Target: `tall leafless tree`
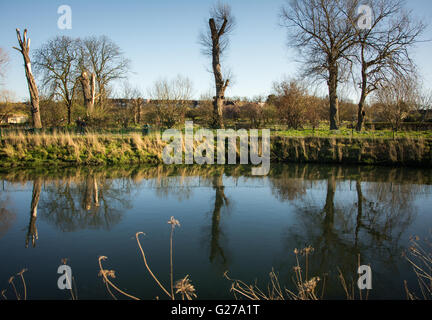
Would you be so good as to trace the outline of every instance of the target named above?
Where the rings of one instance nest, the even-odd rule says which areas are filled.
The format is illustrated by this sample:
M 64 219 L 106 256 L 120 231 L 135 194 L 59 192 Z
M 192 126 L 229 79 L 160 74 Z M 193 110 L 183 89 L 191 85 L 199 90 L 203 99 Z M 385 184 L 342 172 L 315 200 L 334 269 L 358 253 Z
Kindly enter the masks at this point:
M 71 124 L 71 116 L 73 101 L 75 94 L 78 74 L 77 73 L 78 58 L 77 41 L 71 37 L 65 36 L 57 36 L 41 46 L 36 52 L 34 58 L 36 72 L 39 72 L 44 87 L 55 96 L 60 97 L 67 109 L 67 116 L 68 124 Z
M 329 93 L 330 115 L 330 129 L 334 130 L 338 129 L 339 121 L 338 112 L 338 84 L 344 74 L 343 71 L 345 67 L 351 51 L 356 42 L 355 33 L 351 23 L 354 19 L 359 2 L 358 0 L 291 0 L 281 9 L 281 21 L 283 26 L 287 27 L 289 34 L 289 45 L 295 48 L 299 51 L 305 70 L 304 75 L 311 76 L 323 79 L 327 82 Z
M 368 95 L 378 89 L 380 85 L 396 76 L 400 79 L 404 77 L 409 78 L 415 73 L 414 63 L 410 57 L 409 50 L 415 43 L 419 41 L 419 37 L 425 29 L 425 23 L 414 21 L 410 12 L 404 10 L 404 0 L 371 0 L 367 3 L 371 8 L 374 15 L 372 18 L 371 28 L 367 29 L 360 29 L 356 20 L 352 21 L 353 27 L 356 31 L 357 46 L 355 55 L 356 61 L 360 67 L 360 77 L 356 77 L 359 81 L 359 86 L 361 93 L 358 104 L 357 131 L 361 131 L 363 128 L 365 115 L 364 107 Z
M 114 80 L 120 79 L 125 77 L 129 70 L 130 61 L 125 58 L 119 46 L 106 36 L 97 37 L 93 36 L 80 40 L 80 52 L 82 61 L 85 67 L 90 73 L 94 73 L 95 75 L 96 84 L 99 103 L 103 101 L 107 97 L 108 85 Z
M 23 57 L 26 76 L 30 95 L 31 109 L 33 124 L 34 128 L 38 129 L 42 128 L 39 105 L 39 94 L 37 86 L 32 72 L 30 56 L 29 57 L 30 43 L 30 38 L 27 38 L 27 29 L 25 29 L 23 34 L 23 38 L 21 38 L 20 30 L 16 28 L 17 37 L 20 48 L 12 47 L 21 53 Z
M 225 96 L 225 92 L 230 83 L 230 79 L 223 77 L 221 63 L 221 58 L 229 44 L 229 36 L 232 32 L 235 26 L 235 20 L 231 12 L 230 5 L 219 3 L 210 10 L 209 27 L 200 36 L 200 42 L 202 46 L 202 53 L 212 57 L 212 67 L 215 81 L 216 93 L 213 103 L 213 128 L 223 128 L 223 108 Z

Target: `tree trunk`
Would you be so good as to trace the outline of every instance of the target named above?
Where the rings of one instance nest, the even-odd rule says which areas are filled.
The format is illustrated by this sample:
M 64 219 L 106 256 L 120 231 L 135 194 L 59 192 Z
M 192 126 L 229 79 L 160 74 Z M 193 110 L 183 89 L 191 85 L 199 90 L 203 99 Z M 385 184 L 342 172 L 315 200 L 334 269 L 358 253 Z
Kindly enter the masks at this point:
M 141 122 L 141 115 L 143 100 L 144 99 L 140 98 L 138 100 L 138 104 L 137 108 L 138 106 L 137 115 L 137 123 L 140 124 Z
M 71 125 L 71 112 L 72 106 L 72 102 L 71 100 L 67 102 L 67 113 L 68 121 L 68 125 Z
M 94 112 L 95 90 L 95 75 L 91 73 L 91 79 L 88 74 L 88 73 L 89 72 L 83 71 L 80 76 L 80 80 L 82 87 L 83 93 L 84 105 L 87 111 L 87 116 L 92 116 Z
M 229 84 L 229 80 L 224 81 L 221 69 L 220 58 L 220 44 L 219 42 L 221 34 L 224 32 L 223 27 L 218 31 L 214 19 L 210 19 L 209 22 L 212 38 L 212 64 L 215 81 L 216 95 L 213 102 L 213 128 L 224 128 L 223 119 L 223 108 L 225 97 L 225 91 Z
M 133 119 L 135 125 L 140 123 L 141 121 L 141 107 L 143 100 L 144 99 L 138 98 L 136 99 L 134 99 L 132 103 L 133 103 L 133 112 L 134 116 Z
M 339 126 L 339 117 L 338 98 L 337 94 L 338 78 L 338 68 L 335 64 L 333 66 L 329 68 L 329 78 L 328 85 L 329 91 L 330 113 L 330 130 L 338 130 Z
M 30 43 L 30 39 L 27 39 L 27 29 L 25 29 L 23 35 L 23 39 L 21 39 L 20 30 L 16 28 L 17 37 L 20 47 L 20 48 L 13 47 L 17 50 L 22 54 L 24 61 L 25 71 L 29 90 L 30 96 L 31 107 L 31 111 L 33 123 L 34 128 L 38 129 L 42 128 L 39 105 L 39 95 L 38 90 L 31 68 L 31 61 L 29 55 Z
M 358 117 L 356 129 L 359 133 L 360 132 L 363 130 L 364 126 L 364 122 L 365 116 L 366 114 L 364 110 L 364 106 L 365 100 L 366 99 L 362 94 L 362 96 L 358 105 Z
M 213 122 L 212 124 L 213 128 L 224 128 L 223 119 L 223 110 L 224 100 L 223 96 L 216 96 L 213 103 Z
M 362 75 L 361 91 L 361 95 L 360 100 L 358 106 L 358 117 L 356 129 L 359 132 L 363 131 L 365 114 L 364 107 L 367 95 L 368 95 L 367 68 L 368 66 L 365 60 L 365 53 L 364 53 L 366 43 L 362 42 L 361 52 L 362 66 L 361 77 Z

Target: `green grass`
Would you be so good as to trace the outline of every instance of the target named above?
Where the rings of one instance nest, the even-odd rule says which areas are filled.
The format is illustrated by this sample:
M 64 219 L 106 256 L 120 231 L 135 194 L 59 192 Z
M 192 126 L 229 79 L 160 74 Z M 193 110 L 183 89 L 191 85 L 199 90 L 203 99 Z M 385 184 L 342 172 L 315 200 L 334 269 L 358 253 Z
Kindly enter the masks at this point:
M 272 131 L 272 135 L 276 136 L 293 137 L 307 137 L 338 138 L 372 138 L 387 139 L 400 138 L 423 139 L 432 139 L 432 131 L 420 131 L 398 132 L 392 133 L 394 132 L 390 130 L 370 131 L 366 131 L 358 132 L 354 130 L 343 128 L 343 129 L 332 131 L 328 129 L 316 129 L 314 132 L 313 129 L 293 130 L 295 129 L 290 130 Z
M 432 132 L 403 132 L 397 133 L 394 140 L 392 131 L 373 131 L 358 133 L 348 129 L 343 129 L 335 131 L 319 128 L 314 133 L 312 129 L 273 131 L 271 142 L 271 162 L 302 162 L 352 164 L 387 165 L 432 166 Z M 85 135 L 64 133 L 41 134 L 30 134 L 16 133 L 3 136 L 0 143 L 0 167 L 22 167 L 46 165 L 102 165 L 148 163 L 162 163 L 162 151 L 166 143 L 161 140 L 158 134 L 145 136 L 135 133 L 125 135 L 117 134 L 102 134 L 90 133 Z

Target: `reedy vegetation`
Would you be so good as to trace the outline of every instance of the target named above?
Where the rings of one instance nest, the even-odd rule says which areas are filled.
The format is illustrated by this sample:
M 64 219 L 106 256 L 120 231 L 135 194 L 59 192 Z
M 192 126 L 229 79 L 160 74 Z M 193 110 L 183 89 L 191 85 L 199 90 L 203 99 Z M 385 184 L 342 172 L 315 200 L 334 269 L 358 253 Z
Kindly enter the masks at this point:
M 233 279 L 228 276 L 228 270 L 223 275 L 231 284 L 231 291 L 236 300 L 320 300 L 325 298 L 326 274 L 322 279 L 318 276 L 310 276 L 309 271 L 309 261 L 315 249 L 310 246 L 300 250 L 295 248 L 296 264 L 293 268 L 294 273 L 292 280 L 294 287 L 294 291 L 282 286 L 277 274 L 273 269 L 269 274 L 269 282 L 266 289 L 262 290 L 257 283 L 249 284 L 237 279 Z M 424 244 L 420 242 L 420 237 L 411 237 L 411 245 L 405 256 L 406 261 L 411 265 L 416 275 L 421 296 L 417 297 L 409 288 L 406 280 L 404 284 L 408 300 L 432 300 L 432 243 L 425 238 Z M 180 295 L 182 300 L 191 300 L 197 297 L 196 291 L 190 280 L 188 275 L 173 284 L 173 233 L 176 226 L 180 227 L 179 221 L 172 217 L 167 223 L 171 225 L 170 242 L 170 291 L 162 284 L 150 268 L 139 237 L 144 232 L 137 232 L 135 237 L 146 268 L 150 275 L 168 298 L 172 300 L 176 300 L 176 294 Z M 107 260 L 107 256 L 100 256 L 98 260 L 99 266 L 99 274 L 109 294 L 114 300 L 118 299 L 112 290 L 124 297 L 134 300 L 141 300 L 141 299 L 121 289 L 109 279 L 116 279 L 115 270 L 105 269 L 101 262 Z M 339 268 L 339 281 L 345 293 L 347 300 L 369 300 L 369 289 L 364 295 L 361 290 L 356 288 L 354 281 L 348 284 Z M 27 300 L 27 286 L 23 275 L 28 269 L 24 269 L 17 274 L 21 278 L 23 294 L 19 293 L 13 281 L 15 277 L 10 277 L 9 283 L 17 300 Z M 76 283 L 73 277 L 70 293 L 72 301 L 78 299 Z M 7 288 L 1 291 L 1 298 L 7 300 Z M 66 265 L 67 259 L 62 259 L 62 263 Z M 300 257 L 304 257 L 304 263 L 300 262 Z M 361 266 L 359 254 L 358 259 L 358 266 Z
M 35 134 L 12 133 L 2 136 L 0 147 L 0 167 L 27 166 L 35 166 L 48 163 L 55 165 L 89 165 L 162 163 L 162 152 L 166 144 L 161 139 L 159 133 L 143 136 L 137 133 L 128 135 L 104 134 L 89 133 L 85 135 L 67 133 Z M 281 132 L 271 136 L 271 162 L 278 162 L 345 163 L 360 164 L 430 166 L 432 162 L 432 140 L 428 138 L 408 136 L 394 139 L 388 136 L 336 136 L 321 137 L 321 136 L 300 137 Z

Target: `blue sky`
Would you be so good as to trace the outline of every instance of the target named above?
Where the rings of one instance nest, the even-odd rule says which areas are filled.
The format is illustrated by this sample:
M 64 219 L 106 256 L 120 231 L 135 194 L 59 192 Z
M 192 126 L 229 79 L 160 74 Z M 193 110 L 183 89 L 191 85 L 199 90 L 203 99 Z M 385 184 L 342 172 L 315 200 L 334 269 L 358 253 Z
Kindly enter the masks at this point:
M 146 93 L 153 82 L 162 77 L 173 77 L 179 73 L 193 80 L 196 98 L 212 89 L 212 76 L 208 71 L 210 66 L 208 58 L 201 55 L 198 39 L 199 32 L 205 27 L 209 9 L 215 1 L 207 0 L 126 0 L 116 1 L 52 0 L 36 1 L 32 0 L 10 1 L 0 0 L 0 47 L 5 48 L 10 57 L 6 80 L 2 87 L 15 93 L 16 98 L 20 100 L 27 98 L 28 92 L 20 54 L 11 48 L 17 44 L 15 28 L 28 28 L 33 51 L 50 38 L 57 35 L 68 35 L 74 37 L 84 37 L 90 35 L 107 35 L 122 48 L 125 54 L 132 62 L 132 73 L 128 80 Z M 234 73 L 234 83 L 227 96 L 245 96 L 266 95 L 270 93 L 274 81 L 286 76 L 296 76 L 297 66 L 295 62 L 296 52 L 287 48 L 286 33 L 278 24 L 278 13 L 285 0 L 232 0 L 227 2 L 231 5 L 237 20 L 237 27 L 232 37 L 232 43 L 224 62 Z M 423 77 L 426 87 L 432 88 L 432 42 L 419 44 L 413 51 L 413 55 Z M 407 0 L 407 7 L 413 9 L 416 16 L 432 21 L 432 0 Z M 68 4 L 72 9 L 72 30 L 61 30 L 57 28 L 58 6 Z M 430 25 L 423 38 L 432 39 L 432 27 Z

